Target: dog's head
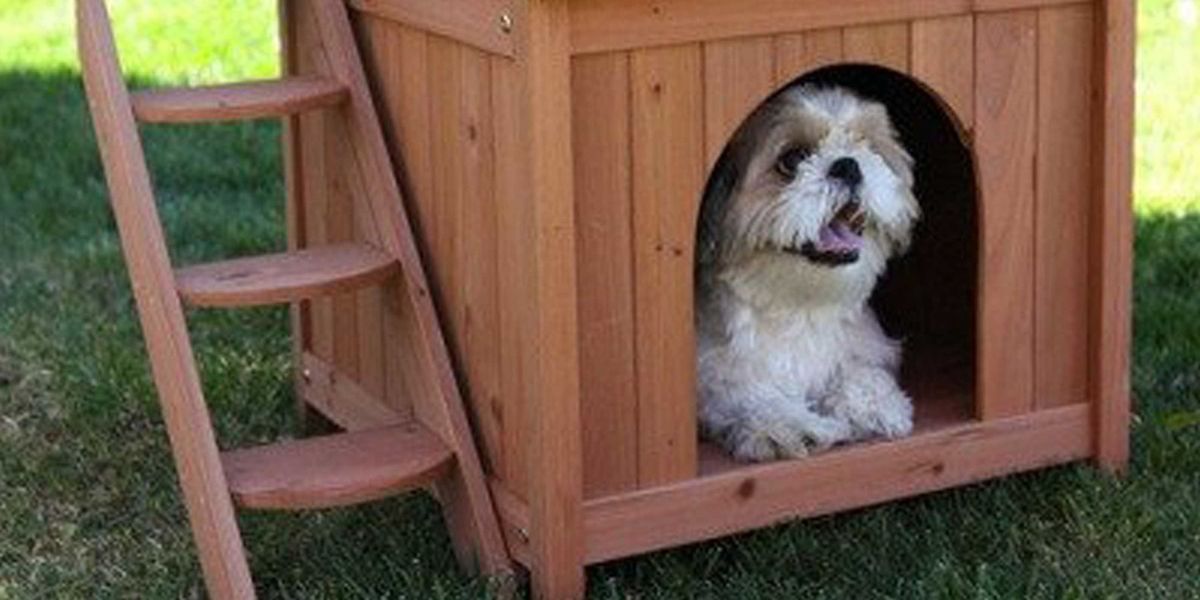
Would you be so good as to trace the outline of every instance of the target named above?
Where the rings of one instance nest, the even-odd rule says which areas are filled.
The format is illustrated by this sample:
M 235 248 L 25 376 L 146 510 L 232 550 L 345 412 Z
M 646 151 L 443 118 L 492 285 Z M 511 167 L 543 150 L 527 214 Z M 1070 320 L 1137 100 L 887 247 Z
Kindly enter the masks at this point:
M 758 266 L 770 269 L 775 279 L 790 267 L 809 283 L 836 282 L 840 279 L 873 283 L 890 257 L 905 250 L 920 210 L 913 193 L 912 159 L 901 145 L 884 106 L 861 98 L 843 88 L 819 88 L 803 85 L 781 92 L 753 114 L 736 134 L 720 160 L 704 196 L 697 257 L 701 270 Z

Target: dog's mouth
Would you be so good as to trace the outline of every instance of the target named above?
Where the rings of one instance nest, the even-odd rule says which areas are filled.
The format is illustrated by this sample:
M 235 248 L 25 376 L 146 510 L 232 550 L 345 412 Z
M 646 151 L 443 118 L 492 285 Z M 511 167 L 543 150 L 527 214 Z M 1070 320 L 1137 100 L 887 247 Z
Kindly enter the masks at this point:
M 866 216 L 858 202 L 847 202 L 819 231 L 817 240 L 805 242 L 798 246 L 792 245 L 783 249 L 787 252 L 800 255 L 814 263 L 833 267 L 851 264 L 858 260 L 863 243 L 862 235 L 866 224 Z

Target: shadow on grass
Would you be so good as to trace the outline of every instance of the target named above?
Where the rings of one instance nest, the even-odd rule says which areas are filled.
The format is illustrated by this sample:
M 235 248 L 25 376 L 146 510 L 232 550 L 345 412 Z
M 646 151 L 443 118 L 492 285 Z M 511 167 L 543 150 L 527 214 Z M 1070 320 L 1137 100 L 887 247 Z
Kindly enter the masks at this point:
M 74 73 L 0 72 L 0 459 L 0 597 L 194 596 L 201 585 L 145 360 L 97 156 L 77 77 Z M 1170 426 L 1172 415 L 1200 409 L 1200 296 L 1200 215 L 1154 216 L 1138 220 L 1134 381 L 1138 404 L 1134 469 L 1126 480 L 1114 481 L 1082 466 L 1056 469 L 606 565 L 591 570 L 591 595 L 602 598 L 756 597 L 1199 597 L 1200 583 L 1191 573 L 1200 556 L 1200 430 Z M 351 509 L 292 515 L 246 515 L 242 520 L 254 572 L 266 596 L 467 598 L 483 595 L 482 583 L 458 575 L 435 505 L 426 498 L 412 497 Z M 156 127 L 145 130 L 162 212 L 177 260 L 271 251 L 283 243 L 277 128 L 269 122 L 201 127 Z M 265 439 L 291 431 L 287 321 L 282 309 L 208 312 L 192 314 L 197 348 L 221 438 L 230 444 Z

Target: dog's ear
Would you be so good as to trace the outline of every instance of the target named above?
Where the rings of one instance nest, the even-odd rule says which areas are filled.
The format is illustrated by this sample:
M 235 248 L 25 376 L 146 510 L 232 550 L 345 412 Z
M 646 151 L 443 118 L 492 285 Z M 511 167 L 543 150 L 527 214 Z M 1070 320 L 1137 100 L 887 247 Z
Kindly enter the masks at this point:
M 729 208 L 730 200 L 738 183 L 740 175 L 731 148 L 726 148 L 719 158 L 707 183 L 700 209 L 697 237 L 696 258 L 697 268 L 713 264 L 719 257 L 722 223 Z

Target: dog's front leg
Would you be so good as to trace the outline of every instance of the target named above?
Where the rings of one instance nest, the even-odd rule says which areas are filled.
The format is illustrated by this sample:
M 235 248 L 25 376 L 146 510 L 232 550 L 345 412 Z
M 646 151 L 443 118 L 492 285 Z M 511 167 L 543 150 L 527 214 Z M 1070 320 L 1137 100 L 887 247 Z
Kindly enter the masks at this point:
M 911 400 L 900 388 L 893 374 L 888 370 L 879 366 L 853 365 L 843 368 L 839 387 L 826 402 L 826 412 L 851 426 L 853 439 L 859 440 L 878 436 L 893 439 L 909 435 L 913 427 L 913 410 Z

